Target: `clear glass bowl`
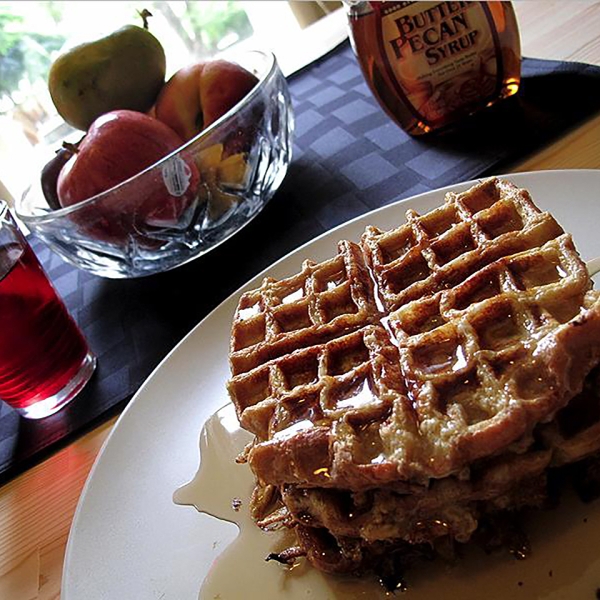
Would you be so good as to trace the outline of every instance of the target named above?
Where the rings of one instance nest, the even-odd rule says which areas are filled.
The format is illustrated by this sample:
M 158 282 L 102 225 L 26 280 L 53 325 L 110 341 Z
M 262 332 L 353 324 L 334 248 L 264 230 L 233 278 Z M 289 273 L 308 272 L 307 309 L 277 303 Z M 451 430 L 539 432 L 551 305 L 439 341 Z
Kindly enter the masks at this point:
M 52 210 L 45 199 L 39 178 L 15 205 L 16 213 L 26 226 L 68 262 L 100 276 L 111 278 L 129 278 L 145 276 L 171 269 L 204 254 L 231 236 L 260 212 L 282 182 L 291 158 L 294 118 L 288 86 L 273 54 L 251 50 L 234 60 L 258 77 L 260 82 L 241 102 L 195 138 L 144 171 L 110 190 L 67 208 Z

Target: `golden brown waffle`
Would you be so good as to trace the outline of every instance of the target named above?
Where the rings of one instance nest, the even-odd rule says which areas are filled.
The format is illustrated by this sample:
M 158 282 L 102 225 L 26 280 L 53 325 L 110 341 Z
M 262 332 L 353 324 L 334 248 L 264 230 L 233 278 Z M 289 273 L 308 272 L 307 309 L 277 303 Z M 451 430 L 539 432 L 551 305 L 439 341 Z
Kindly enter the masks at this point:
M 445 205 L 421 217 L 409 210 L 406 224 L 387 233 L 368 227 L 362 241 L 363 252 L 352 242 L 340 242 L 338 257 L 317 265 L 307 260 L 299 274 L 280 281 L 266 279 L 260 288 L 242 295 L 234 321 L 230 356 L 233 375 L 228 386 L 242 425 L 258 437 L 247 458 L 261 483 L 361 489 L 392 484 L 398 489 L 461 472 L 475 461 L 497 454 L 528 436 L 538 422 L 548 421 L 582 388 L 584 377 L 600 359 L 600 300 L 570 239 L 551 216 L 536 209 L 527 193 L 506 182 L 492 178 L 459 195 L 449 194 Z
M 531 431 L 537 423 L 549 420 L 581 390 L 585 376 L 600 359 L 600 298 L 597 292 L 589 291 L 589 277 L 572 244 L 570 236 L 564 234 L 538 248 L 496 260 L 455 287 L 409 303 L 390 315 L 388 324 L 397 342 L 403 376 L 419 421 L 421 434 L 426 443 L 424 473 L 434 477 L 443 477 L 476 460 L 499 452 Z M 383 444 L 391 445 L 395 430 L 403 427 L 402 414 L 393 423 L 381 430 Z
M 528 193 L 507 181 L 489 179 L 460 194 L 448 193 L 444 205 L 422 216 L 411 210 L 407 211 L 405 224 L 386 233 L 372 226 L 367 227 L 361 242 L 378 287 L 378 291 L 387 311 L 395 310 L 407 302 L 455 285 L 499 258 L 537 247 L 561 234 L 563 230 L 549 213 L 540 211 L 533 203 Z
M 297 275 L 278 281 L 266 277 L 261 287 L 242 295 L 233 321 L 230 350 L 230 362 L 233 376 L 243 373 L 272 359 L 292 352 L 297 349 L 324 342 L 376 320 L 377 310 L 373 293 L 373 286 L 359 246 L 352 242 L 340 241 L 336 257 L 318 264 L 311 261 L 305 261 L 301 270 Z
M 546 500 L 546 474 L 549 467 L 560 467 L 596 455 L 600 449 L 600 367 L 596 367 L 587 377 L 582 391 L 548 424 L 539 424 L 530 440 L 522 439 L 521 448 L 509 448 L 505 453 L 473 464 L 468 478 L 448 477 L 432 481 L 428 486 L 413 485 L 400 490 L 393 484 L 370 490 L 356 491 L 286 485 L 281 488 L 282 501 L 292 520 L 310 528 L 324 529 L 337 539 L 351 538 L 360 539 L 369 544 L 382 541 L 404 540 L 413 543 L 422 543 L 448 536 L 459 541 L 467 541 L 475 530 L 482 515 L 529 506 L 541 506 Z
M 428 486 L 414 486 L 400 492 L 392 485 L 361 491 L 303 487 L 286 484 L 279 489 L 286 522 L 294 524 L 301 551 L 318 568 L 329 572 L 361 570 L 382 551 L 400 550 L 404 555 L 408 550 L 406 544 L 443 545 L 453 541 L 466 542 L 479 530 L 481 523 L 502 515 L 514 515 L 522 508 L 542 507 L 548 503 L 547 473 L 553 467 L 560 467 L 580 461 L 568 472 L 584 495 L 589 492 L 584 485 L 592 485 L 592 494 L 598 494 L 598 466 L 600 445 L 600 367 L 596 367 L 587 377 L 582 391 L 548 424 L 539 424 L 530 440 L 521 440 L 522 447 L 509 449 L 505 453 L 473 464 L 468 478 L 448 477 L 432 481 Z M 591 466 L 593 479 L 587 483 L 580 480 Z M 257 520 L 260 524 L 265 515 L 259 513 Z
M 526 192 L 506 182 L 491 178 L 460 194 L 449 194 L 443 206 L 422 216 L 409 210 L 406 223 L 387 232 L 368 226 L 359 244 L 340 241 L 338 256 L 321 263 L 305 262 L 300 273 L 280 281 L 267 278 L 259 289 L 243 294 L 234 318 L 230 354 L 232 376 L 227 385 L 242 425 L 257 436 L 245 455 L 258 480 L 251 506 L 254 518 L 263 529 L 283 524 L 294 528 L 298 545 L 283 552 L 278 561 L 305 555 L 319 570 L 350 573 L 367 568 L 382 573 L 422 551 L 468 541 L 486 523 L 524 507 L 541 506 L 547 498 L 546 474 L 550 468 L 576 462 L 583 482 L 594 485 L 600 447 L 600 299 L 570 238 L 549 214 L 539 210 Z
M 551 457 L 551 450 L 539 450 L 518 454 L 507 454 L 475 469 L 469 480 L 449 477 L 433 481 L 430 486 L 413 489 L 411 493 L 399 493 L 390 486 L 356 492 L 326 488 L 303 488 L 293 485 L 283 487 L 281 495 L 283 503 L 295 521 L 311 527 L 325 529 L 336 538 L 357 538 L 367 542 L 401 540 L 417 543 L 430 542 L 436 538 L 447 537 L 466 543 L 477 527 L 478 519 L 483 512 L 499 511 L 504 509 L 540 505 L 540 496 L 522 493 L 529 482 L 537 484 L 540 478 L 543 482 Z
M 383 450 L 369 437 L 378 433 L 379 425 L 389 417 L 394 407 L 409 400 L 396 387 L 402 385 L 397 352 L 383 326 L 370 325 L 324 343 L 311 346 L 270 361 L 246 374 L 236 376 L 229 382 L 229 390 L 239 412 L 242 425 L 257 435 L 259 442 L 250 453 L 250 463 L 261 479 L 274 483 L 301 481 L 319 485 L 365 480 L 361 485 L 372 485 L 374 480 L 397 479 L 396 466 L 384 460 L 379 465 L 377 456 Z M 350 454 L 349 466 L 341 477 L 333 475 L 331 444 L 334 438 L 340 443 L 335 453 L 341 461 L 346 453 Z M 412 434 L 407 431 L 405 435 L 416 435 L 416 422 Z M 342 431 L 347 428 L 353 433 Z

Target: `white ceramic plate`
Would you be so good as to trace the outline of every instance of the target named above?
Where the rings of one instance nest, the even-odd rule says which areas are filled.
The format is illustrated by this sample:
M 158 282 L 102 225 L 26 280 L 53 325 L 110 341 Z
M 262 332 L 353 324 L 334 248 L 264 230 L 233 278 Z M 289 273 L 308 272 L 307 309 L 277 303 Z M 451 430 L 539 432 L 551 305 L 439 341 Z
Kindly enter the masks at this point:
M 221 304 L 170 353 L 140 389 L 118 421 L 97 460 L 82 493 L 70 533 L 64 571 L 62 600 L 195 600 L 207 571 L 224 546 L 235 538 L 236 527 L 172 502 L 173 491 L 194 477 L 199 461 L 198 440 L 203 423 L 227 401 L 224 383 L 228 376 L 227 355 L 231 320 L 240 292 L 255 286 L 266 273 L 277 278 L 294 273 L 306 257 L 319 261 L 334 255 L 338 238 L 357 240 L 367 223 L 387 228 L 403 221 L 405 209 L 413 208 L 422 213 L 440 204 L 447 190 L 464 190 L 471 184 L 463 183 L 396 203 L 352 221 L 308 243 L 275 264 Z M 558 509 L 532 532 L 534 555 L 524 562 L 501 556 L 452 569 L 437 568 L 406 596 L 410 600 L 500 598 L 592 600 L 600 583 L 600 503 Z M 534 172 L 506 176 L 529 191 L 539 206 L 552 212 L 565 229 L 571 232 L 585 261 L 600 254 L 600 170 Z M 333 597 L 330 592 L 314 590 L 310 598 Z M 252 600 L 241 588 L 238 598 L 222 600 Z

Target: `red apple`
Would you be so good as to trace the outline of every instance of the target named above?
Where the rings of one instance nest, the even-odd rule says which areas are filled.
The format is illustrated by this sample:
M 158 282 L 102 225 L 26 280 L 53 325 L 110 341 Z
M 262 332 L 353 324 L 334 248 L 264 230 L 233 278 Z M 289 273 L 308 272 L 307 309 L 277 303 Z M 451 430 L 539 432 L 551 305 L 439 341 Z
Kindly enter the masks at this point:
M 163 87 L 156 102 L 155 109 L 156 116 L 175 131 L 186 141 L 195 136 L 214 122 L 244 98 L 258 82 L 257 78 L 241 66 L 224 60 L 219 59 L 198 63 L 178 70 Z
M 62 207 L 70 206 L 102 193 L 133 177 L 182 145 L 182 140 L 174 131 L 157 119 L 136 111 L 116 110 L 97 118 L 73 155 L 61 170 L 57 185 L 58 198 Z M 192 159 L 184 160 L 176 156 L 165 164 L 161 171 L 151 172 L 113 191 L 109 195 L 93 203 L 74 218 L 91 235 L 106 241 L 121 242 L 131 235 L 141 235 L 149 227 L 167 227 L 175 224 L 194 197 L 199 178 L 197 169 Z M 176 179 L 175 188 L 171 184 L 173 172 Z
M 156 119 L 138 112 L 126 110 L 117 110 L 105 114 L 96 119 L 70 159 L 61 170 L 58 180 L 58 195 L 61 206 L 65 207 L 85 200 L 117 185 L 137 174 L 180 146 L 184 143 L 175 132 Z

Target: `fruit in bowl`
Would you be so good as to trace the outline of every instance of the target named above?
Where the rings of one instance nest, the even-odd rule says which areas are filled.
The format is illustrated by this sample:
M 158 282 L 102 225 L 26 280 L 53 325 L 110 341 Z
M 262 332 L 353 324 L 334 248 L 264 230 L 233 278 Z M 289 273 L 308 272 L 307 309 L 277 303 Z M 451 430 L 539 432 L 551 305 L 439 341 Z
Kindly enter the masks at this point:
M 200 62 L 183 68 L 176 72 L 163 87 L 158 97 L 155 108 L 156 117 L 171 127 L 187 142 L 213 123 L 237 104 L 257 85 L 258 79 L 241 66 L 224 60 L 212 60 L 207 62 Z
M 132 194 L 123 183 L 162 159 L 205 130 L 237 104 L 259 83 L 258 78 L 240 65 L 220 59 L 203 61 L 179 69 L 165 85 L 165 53 L 160 43 L 148 30 L 147 11 L 143 11 L 144 27 L 127 26 L 99 40 L 78 46 L 57 59 L 50 71 L 49 88 L 57 109 L 67 122 L 88 132 L 78 144 L 65 144 L 42 171 L 42 187 L 49 206 L 54 209 L 64 208 L 83 202 L 120 185 L 104 203 L 92 202 L 72 217 L 97 241 L 122 243 L 129 234 L 139 240 L 146 229 L 175 227 L 198 191 L 197 202 L 207 203 L 210 218 L 220 217 L 227 212 L 223 207 L 235 207 L 235 200 L 223 194 L 214 168 L 204 168 L 205 161 L 179 157 L 165 164 L 161 177 L 145 178 L 147 185 Z M 246 167 L 245 152 L 250 148 L 254 125 L 246 123 L 243 127 L 234 127 L 226 134 L 225 146 L 217 143 L 221 160 L 234 155 L 233 163 Z M 201 178 L 205 182 L 202 191 L 198 189 Z M 199 169 L 205 170 L 205 178 L 200 176 Z
M 66 150 L 73 152 L 60 171 L 57 181 L 57 194 L 60 205 L 66 207 L 79 203 L 117 186 L 151 166 L 181 146 L 183 142 L 175 132 L 162 122 L 143 113 L 127 110 L 115 110 L 102 115 L 94 121 L 82 141 L 76 147 L 67 145 Z M 175 176 L 179 178 L 175 186 L 171 184 L 169 168 L 173 172 L 173 161 L 162 170 L 164 182 L 148 181 L 148 190 L 139 190 L 134 194 L 125 188 L 122 193 L 115 193 L 102 206 L 102 218 L 88 219 L 87 225 L 85 211 L 77 217 L 94 237 L 108 241 L 119 241 L 146 225 L 161 227 L 175 226 L 194 198 L 199 180 L 198 170 L 193 160 L 176 158 Z
M 58 198 L 61 206 L 66 207 L 94 196 L 132 177 L 182 145 L 181 138 L 171 129 L 158 120 L 139 112 L 127 110 L 116 110 L 104 114 L 96 119 L 79 145 L 71 148 L 72 154 L 61 170 L 58 178 L 57 187 Z
M 167 270 L 203 254 L 232 235 L 259 213 L 280 185 L 290 161 L 293 114 L 287 83 L 272 52 L 246 51 L 238 55 L 235 63 L 218 60 L 202 61 L 202 69 L 191 64 L 173 75 L 170 90 L 162 95 L 163 100 L 180 93 L 179 82 L 186 69 L 211 75 L 194 83 L 203 111 L 199 130 L 185 134 L 185 139 L 157 117 L 156 105 L 145 111 L 118 106 L 97 116 L 85 130 L 83 138 L 64 145 L 43 169 L 41 178 L 16 203 L 17 214 L 27 226 L 68 262 L 102 276 L 117 278 L 139 277 Z M 106 44 L 105 49 L 114 51 L 116 45 Z M 111 60 L 119 60 L 118 52 Z

